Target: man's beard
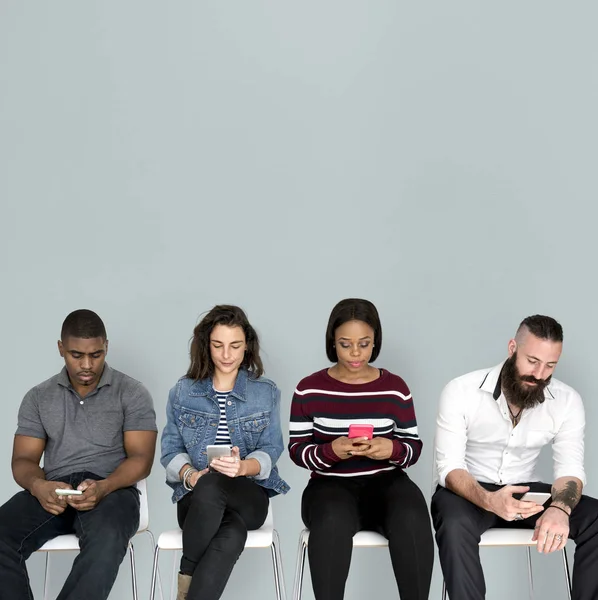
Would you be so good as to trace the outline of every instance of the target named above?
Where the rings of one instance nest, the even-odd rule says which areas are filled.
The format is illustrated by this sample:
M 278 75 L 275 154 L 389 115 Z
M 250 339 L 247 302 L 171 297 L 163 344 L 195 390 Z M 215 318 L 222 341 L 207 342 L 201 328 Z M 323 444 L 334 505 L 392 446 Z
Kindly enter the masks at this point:
M 522 409 L 532 408 L 535 406 L 544 402 L 544 390 L 551 380 L 551 376 L 544 380 L 535 378 L 531 375 L 520 375 L 516 365 L 517 352 L 515 352 L 504 364 L 501 374 L 501 388 L 507 400 L 513 405 Z M 531 386 L 525 384 L 526 381 L 535 383 L 537 385 Z

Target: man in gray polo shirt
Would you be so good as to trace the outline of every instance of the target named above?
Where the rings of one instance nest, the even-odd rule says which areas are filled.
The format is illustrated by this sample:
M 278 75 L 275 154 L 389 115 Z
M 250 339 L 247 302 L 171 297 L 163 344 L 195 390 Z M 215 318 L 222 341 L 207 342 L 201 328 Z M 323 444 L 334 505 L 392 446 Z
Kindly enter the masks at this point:
M 64 322 L 58 347 L 66 365 L 61 372 L 30 390 L 21 402 L 13 450 L 12 470 L 15 481 L 24 488 L 0 508 L 0 600 L 20 600 L 33 597 L 24 561 L 47 541 L 61 534 L 74 533 L 79 537 L 81 550 L 57 600 L 104 600 L 108 597 L 131 538 L 137 530 L 139 522 L 139 495 L 134 483 L 148 476 L 153 462 L 157 431 L 151 396 L 141 383 L 110 367 L 105 362 L 108 345 L 104 325 L 98 315 L 88 310 L 79 310 L 69 314 Z M 64 495 L 56 490 L 80 490 L 81 495 Z M 39 466 L 43 454 L 44 467 Z

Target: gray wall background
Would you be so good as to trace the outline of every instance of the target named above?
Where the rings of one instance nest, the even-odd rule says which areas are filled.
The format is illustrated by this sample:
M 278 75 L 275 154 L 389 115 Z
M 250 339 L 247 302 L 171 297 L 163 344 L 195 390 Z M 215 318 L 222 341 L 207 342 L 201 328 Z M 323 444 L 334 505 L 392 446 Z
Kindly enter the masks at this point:
M 327 365 L 322 341 L 329 311 L 344 296 L 364 296 L 378 304 L 384 327 L 384 345 L 378 364 L 402 375 L 413 389 L 425 450 L 410 475 L 429 495 L 435 411 L 440 390 L 451 377 L 499 362 L 520 319 L 537 311 L 558 317 L 566 331 L 565 351 L 556 376 L 577 388 L 586 400 L 588 493 L 596 495 L 595 386 L 595 220 L 598 82 L 595 3 L 361 2 L 355 0 L 288 2 L 24 2 L 5 0 L 0 5 L 0 242 L 3 288 L 1 313 L 3 392 L 0 432 L 0 502 L 16 492 L 9 464 L 18 407 L 24 392 L 62 367 L 55 345 L 64 315 L 80 306 L 97 310 L 108 325 L 111 365 L 143 381 L 153 394 L 161 428 L 168 390 L 187 367 L 187 344 L 199 314 L 221 301 L 243 305 L 262 337 L 267 373 L 282 388 L 285 420 L 294 386 L 301 377 Z M 289 592 L 293 576 L 301 493 L 309 476 L 283 456 L 278 464 L 293 491 L 274 502 Z M 386 549 L 355 551 L 346 598 L 398 597 Z M 527 598 L 523 550 L 484 550 L 489 599 Z M 224 596 L 228 599 L 274 597 L 268 552 L 248 550 L 239 561 Z M 152 531 L 174 527 L 175 514 L 158 460 L 149 481 Z M 548 600 L 565 597 L 559 557 L 534 556 L 538 596 Z M 146 539 L 137 540 L 141 597 L 148 593 L 151 555 Z M 52 567 L 56 594 L 73 558 L 59 557 Z M 28 563 L 36 592 L 42 587 L 42 559 L 35 555 Z M 124 565 L 111 598 L 128 598 L 128 571 Z M 436 563 L 432 596 L 440 595 L 441 575 Z M 307 579 L 304 598 L 313 598 Z M 171 561 L 163 560 L 166 581 Z M 549 455 L 543 467 L 551 475 Z

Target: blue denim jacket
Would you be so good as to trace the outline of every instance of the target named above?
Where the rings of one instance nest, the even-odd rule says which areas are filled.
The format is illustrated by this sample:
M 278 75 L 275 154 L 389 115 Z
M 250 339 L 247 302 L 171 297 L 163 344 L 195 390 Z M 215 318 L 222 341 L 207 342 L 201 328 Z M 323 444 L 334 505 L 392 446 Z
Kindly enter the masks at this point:
M 280 392 L 273 381 L 262 377 L 255 379 L 246 369 L 240 369 L 226 404 L 226 415 L 232 444 L 239 447 L 241 459 L 254 458 L 260 463 L 260 472 L 252 478 L 266 489 L 269 495 L 284 494 L 291 488 L 279 475 L 275 464 L 284 449 L 280 419 Z M 210 379 L 198 380 L 182 377 L 170 391 L 167 408 L 167 422 L 162 434 L 161 443 L 162 452 L 161 463 L 166 470 L 166 482 L 174 491 L 172 498 L 173 502 L 180 500 L 187 492 L 180 481 L 179 472 L 184 464 L 188 463 L 201 470 L 207 467 L 207 446 L 215 442 L 220 415 L 218 402 Z

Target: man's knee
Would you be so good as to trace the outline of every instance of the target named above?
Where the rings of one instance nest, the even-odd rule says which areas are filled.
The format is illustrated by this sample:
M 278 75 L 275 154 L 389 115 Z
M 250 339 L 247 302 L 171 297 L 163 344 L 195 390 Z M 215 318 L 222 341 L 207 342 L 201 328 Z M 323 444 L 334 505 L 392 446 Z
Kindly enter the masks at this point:
M 125 531 L 123 527 L 107 526 L 100 531 L 85 535 L 80 538 L 81 553 L 88 553 L 93 554 L 99 561 L 113 562 L 117 561 L 119 565 L 126 554 L 131 537 L 129 531 Z

